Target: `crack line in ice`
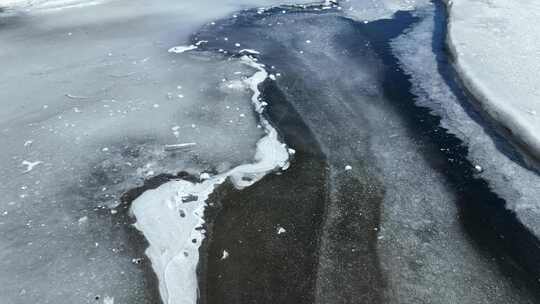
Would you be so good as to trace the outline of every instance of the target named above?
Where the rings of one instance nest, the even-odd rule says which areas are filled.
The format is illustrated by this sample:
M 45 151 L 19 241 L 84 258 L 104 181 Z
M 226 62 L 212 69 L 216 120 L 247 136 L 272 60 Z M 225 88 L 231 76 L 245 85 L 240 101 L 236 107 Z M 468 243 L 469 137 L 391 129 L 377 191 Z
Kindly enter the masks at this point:
M 133 225 L 143 233 L 149 244 L 146 253 L 158 278 L 160 294 L 164 303 L 169 304 L 197 304 L 198 292 L 197 274 L 196 270 L 199 258 L 199 247 L 205 237 L 203 226 L 205 222 L 203 218 L 207 199 L 217 186 L 229 179 L 238 190 L 250 186 L 261 179 L 269 172 L 280 169 L 285 171 L 289 164 L 289 151 L 285 145 L 279 141 L 278 133 L 262 115 L 266 103 L 259 100 L 260 94 L 258 87 L 268 76 L 263 65 L 256 62 L 254 58 L 244 55 L 239 59 L 245 64 L 257 70 L 245 83 L 253 92 L 251 100 L 267 135 L 258 140 L 253 163 L 240 165 L 225 173 L 212 176 L 205 175 L 206 179 L 198 183 L 194 183 L 184 180 L 172 181 L 162 185 L 157 189 L 146 191 L 132 203 L 131 211 L 138 221 Z

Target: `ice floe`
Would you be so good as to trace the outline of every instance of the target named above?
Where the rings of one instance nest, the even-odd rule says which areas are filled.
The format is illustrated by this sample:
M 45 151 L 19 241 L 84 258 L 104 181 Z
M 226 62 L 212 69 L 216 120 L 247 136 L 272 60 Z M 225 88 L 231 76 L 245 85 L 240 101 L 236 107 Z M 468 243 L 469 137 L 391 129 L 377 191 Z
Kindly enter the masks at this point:
M 536 1 L 515 1 L 493 0 L 487 1 L 455 0 L 446 2 L 449 12 L 449 20 L 448 43 L 454 56 L 457 69 L 465 85 L 481 104 L 485 111 L 501 125 L 506 127 L 519 145 L 540 160 L 540 117 L 534 114 L 540 111 L 540 90 L 538 75 L 540 68 L 540 45 L 538 23 L 540 19 L 540 3 Z

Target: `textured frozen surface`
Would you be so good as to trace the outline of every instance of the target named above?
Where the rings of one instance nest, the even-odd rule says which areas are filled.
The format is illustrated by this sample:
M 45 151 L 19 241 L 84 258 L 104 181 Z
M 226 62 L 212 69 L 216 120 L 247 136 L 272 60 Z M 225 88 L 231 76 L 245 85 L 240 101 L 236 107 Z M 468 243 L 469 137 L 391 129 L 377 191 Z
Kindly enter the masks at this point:
M 465 84 L 490 115 L 512 133 L 521 144 L 538 158 L 540 157 L 540 88 L 539 84 L 540 58 L 540 45 L 538 23 L 540 19 L 540 2 L 532 0 L 518 1 L 492 0 L 488 1 L 472 0 L 447 1 L 450 13 L 448 42 L 452 51 L 456 58 L 456 64 Z
M 96 5 L 44 12 L 38 9 L 10 9 L 10 13 L 0 17 L 0 140 L 3 149 L 0 155 L 0 254 L 0 294 L 2 303 L 95 303 L 114 298 L 115 303 L 147 303 L 152 301 L 143 269 L 131 259 L 142 258 L 128 231 L 129 219 L 117 207 L 122 192 L 141 185 L 143 180 L 161 173 L 175 173 L 186 170 L 196 174 L 202 171 L 221 173 L 253 160 L 257 143 L 265 132 L 257 127 L 258 120 L 251 103 L 252 92 L 248 87 L 235 85 L 253 74 L 253 69 L 240 61 L 202 53 L 170 54 L 168 48 L 186 43 L 188 36 L 205 22 L 229 14 L 246 6 L 269 5 L 271 1 L 208 1 L 195 3 L 184 1 L 110 1 Z M 171 150 L 166 148 L 181 143 L 197 143 L 187 149 Z
M 419 24 L 405 34 L 392 42 L 394 52 L 398 57 L 404 70 L 412 77 L 413 85 L 412 91 L 417 97 L 417 104 L 430 108 L 433 112 L 442 118 L 441 124 L 465 142 L 469 149 L 469 158 L 472 163 L 482 168 L 480 175 L 490 183 L 493 191 L 506 200 L 508 208 L 516 212 L 520 218 L 536 235 L 540 235 L 540 205 L 537 198 L 540 197 L 540 176 L 516 162 L 497 147 L 497 143 L 492 136 L 494 130 L 487 130 L 481 125 L 466 111 L 438 71 L 436 55 L 431 49 L 434 27 L 434 23 L 429 9 L 418 13 L 422 20 Z

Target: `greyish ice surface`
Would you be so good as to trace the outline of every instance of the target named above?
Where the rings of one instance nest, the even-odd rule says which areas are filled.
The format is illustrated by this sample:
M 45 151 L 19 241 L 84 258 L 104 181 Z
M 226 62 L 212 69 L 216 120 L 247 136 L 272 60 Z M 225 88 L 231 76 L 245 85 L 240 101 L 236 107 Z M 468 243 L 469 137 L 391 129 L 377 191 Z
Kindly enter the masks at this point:
M 142 258 L 141 241 L 132 237 L 125 211 L 120 205 L 120 195 L 128 189 L 142 185 L 143 180 L 162 173 L 174 174 L 183 170 L 196 174 L 207 171 L 221 173 L 253 159 L 257 142 L 265 133 L 257 127 L 258 119 L 251 102 L 252 92 L 248 87 L 235 85 L 254 73 L 254 69 L 239 61 L 211 54 L 171 54 L 168 49 L 186 42 L 189 34 L 206 22 L 248 6 L 270 5 L 272 1 L 201 1 L 197 2 L 159 1 L 112 1 L 83 7 L 61 6 L 54 10 L 8 7 L 9 14 L 0 17 L 0 105 L 0 135 L 2 146 L 0 157 L 0 245 L 0 293 L 3 303 L 89 303 L 114 300 L 118 303 L 152 303 L 158 300 L 151 292 L 152 274 L 132 260 Z M 170 151 L 166 146 L 181 143 L 196 143 L 188 149 Z

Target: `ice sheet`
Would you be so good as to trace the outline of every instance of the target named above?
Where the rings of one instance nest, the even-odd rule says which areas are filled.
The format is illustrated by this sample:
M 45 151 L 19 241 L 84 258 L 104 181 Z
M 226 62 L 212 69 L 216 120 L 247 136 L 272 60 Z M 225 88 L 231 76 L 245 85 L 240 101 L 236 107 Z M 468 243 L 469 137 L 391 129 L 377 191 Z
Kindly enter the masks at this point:
M 540 19 L 540 3 L 534 0 L 516 1 L 492 0 L 488 1 L 468 0 L 446 1 L 449 11 L 449 24 L 448 43 L 455 58 L 457 68 L 466 86 L 478 100 L 487 113 L 509 131 L 516 141 L 537 158 L 540 158 L 540 86 L 538 86 L 538 73 L 540 69 L 540 47 L 538 23 Z

